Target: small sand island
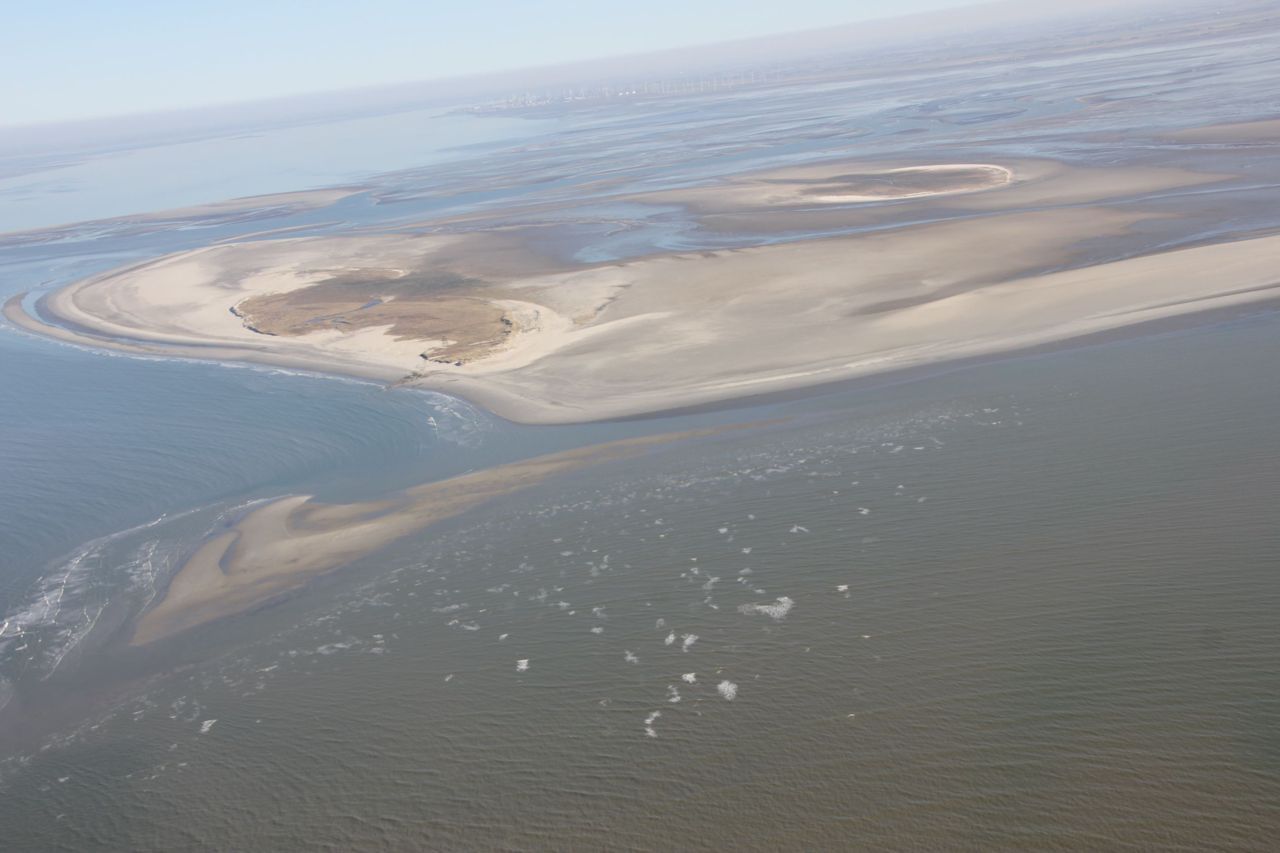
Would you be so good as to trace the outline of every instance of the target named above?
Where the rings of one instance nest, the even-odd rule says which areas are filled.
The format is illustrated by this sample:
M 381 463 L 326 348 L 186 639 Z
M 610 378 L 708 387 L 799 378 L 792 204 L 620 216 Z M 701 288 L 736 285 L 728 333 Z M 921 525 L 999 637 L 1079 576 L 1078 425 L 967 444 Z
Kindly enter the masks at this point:
M 744 208 L 775 208 L 779 206 L 802 206 L 886 202 L 981 192 L 1005 187 L 1015 180 L 1013 169 L 993 164 L 958 164 L 945 164 L 839 170 L 826 166 L 793 168 L 760 175 L 739 176 L 712 187 L 662 194 L 666 199 L 695 205 L 700 209 L 730 206 Z
M 1230 175 L 1157 166 L 1081 167 L 1046 160 L 906 164 L 845 161 L 729 177 L 707 185 L 624 197 L 633 204 L 678 205 L 704 229 L 770 236 L 740 248 L 658 253 L 617 262 L 575 264 L 544 251 L 557 226 L 538 222 L 524 230 L 473 219 L 447 233 L 426 223 L 416 233 L 260 240 L 206 247 L 99 275 L 48 295 L 30 312 L 18 298 L 4 308 L 12 322 L 61 339 L 137 352 L 259 362 L 355 375 L 458 394 L 517 422 L 562 423 L 652 413 L 1020 349 L 1190 313 L 1275 298 L 1277 235 L 1167 249 L 1156 239 L 1134 237 L 1151 225 L 1177 221 L 1169 207 L 1145 199 L 1228 180 Z
M 718 434 L 725 429 L 708 429 L 617 441 L 529 459 L 418 486 L 380 500 L 338 505 L 318 503 L 308 496 L 291 496 L 274 500 L 251 510 L 231 528 L 205 542 L 173 577 L 163 597 L 136 621 L 132 644 L 144 645 L 218 619 L 249 610 L 314 578 L 370 554 L 396 540 L 497 498 L 533 487 L 551 477 L 591 466 L 634 457 L 658 446 Z

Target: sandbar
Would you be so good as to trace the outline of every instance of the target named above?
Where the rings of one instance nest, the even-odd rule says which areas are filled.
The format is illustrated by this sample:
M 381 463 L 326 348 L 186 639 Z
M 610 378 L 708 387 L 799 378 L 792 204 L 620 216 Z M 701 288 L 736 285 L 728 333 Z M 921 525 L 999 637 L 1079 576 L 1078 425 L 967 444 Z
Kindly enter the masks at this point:
M 418 486 L 383 499 L 347 504 L 323 504 L 306 495 L 285 496 L 254 508 L 230 529 L 206 540 L 173 576 L 163 596 L 136 620 L 131 644 L 145 645 L 207 623 L 248 610 L 409 535 L 495 499 L 530 488 L 552 477 L 591 466 L 635 457 L 661 446 L 722 433 L 734 427 L 689 431 L 616 441 L 537 457 Z

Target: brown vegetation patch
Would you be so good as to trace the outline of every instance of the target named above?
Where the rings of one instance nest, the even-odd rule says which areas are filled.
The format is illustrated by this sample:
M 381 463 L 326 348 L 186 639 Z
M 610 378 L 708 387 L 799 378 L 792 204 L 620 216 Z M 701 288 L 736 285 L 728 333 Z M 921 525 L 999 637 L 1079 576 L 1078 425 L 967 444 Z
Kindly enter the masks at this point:
M 858 196 L 889 199 L 918 195 L 960 192 L 999 186 L 1007 182 L 1007 172 L 986 166 L 958 166 L 954 167 L 907 168 L 885 171 L 844 174 L 815 179 L 783 181 L 779 183 L 799 184 L 798 190 L 802 195 L 815 197 L 838 196 Z
M 342 274 L 319 283 L 288 292 L 265 294 L 249 298 L 231 309 L 250 330 L 267 335 L 298 336 L 325 329 L 348 331 L 376 327 L 390 327 L 387 333 L 398 340 L 449 341 L 448 345 L 423 354 L 423 358 L 435 362 L 461 363 L 487 354 L 512 332 L 512 324 L 499 307 L 477 293 L 487 283 L 446 271 L 416 272 L 400 275 L 382 269 Z

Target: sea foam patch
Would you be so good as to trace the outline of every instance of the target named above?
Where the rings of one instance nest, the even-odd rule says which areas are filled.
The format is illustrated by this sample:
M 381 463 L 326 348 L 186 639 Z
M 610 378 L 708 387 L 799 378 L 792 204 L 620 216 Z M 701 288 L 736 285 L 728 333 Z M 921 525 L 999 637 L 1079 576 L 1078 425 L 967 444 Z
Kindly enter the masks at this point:
M 794 600 L 785 596 L 777 598 L 773 604 L 744 604 L 739 607 L 739 612 L 748 615 L 766 615 L 778 622 L 784 619 L 794 606 Z

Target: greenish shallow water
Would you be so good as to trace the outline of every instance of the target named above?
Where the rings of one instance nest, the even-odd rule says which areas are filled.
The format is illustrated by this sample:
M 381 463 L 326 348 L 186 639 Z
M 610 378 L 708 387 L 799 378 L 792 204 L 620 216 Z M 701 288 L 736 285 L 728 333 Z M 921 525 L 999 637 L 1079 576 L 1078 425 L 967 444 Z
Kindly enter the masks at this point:
M 666 452 L 557 481 L 401 543 L 271 610 L 197 633 L 165 649 L 174 669 L 118 689 L 72 737 L 7 769 L 0 818 L 13 849 L 1266 849 L 1280 828 L 1280 667 L 1277 401 L 1277 320 L 1265 316 L 1221 327 L 988 366 L 905 386 L 828 399 L 796 424 Z

